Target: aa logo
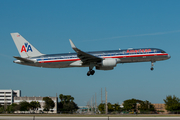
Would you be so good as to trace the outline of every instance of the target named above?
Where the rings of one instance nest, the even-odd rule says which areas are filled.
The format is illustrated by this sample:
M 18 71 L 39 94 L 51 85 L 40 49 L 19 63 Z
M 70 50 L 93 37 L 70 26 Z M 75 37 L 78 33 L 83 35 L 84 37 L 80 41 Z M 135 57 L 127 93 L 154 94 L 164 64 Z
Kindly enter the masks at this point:
M 27 44 L 29 43 L 24 43 L 24 45 L 22 45 L 21 52 L 24 52 L 22 51 L 27 52 L 31 51 L 32 53 L 32 49 L 30 45 Z

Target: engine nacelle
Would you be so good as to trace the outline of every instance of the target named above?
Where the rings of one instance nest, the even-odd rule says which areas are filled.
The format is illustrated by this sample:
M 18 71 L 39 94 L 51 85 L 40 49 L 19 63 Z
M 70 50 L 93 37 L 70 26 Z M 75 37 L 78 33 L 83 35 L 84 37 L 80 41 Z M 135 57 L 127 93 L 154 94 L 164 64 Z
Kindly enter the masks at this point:
M 106 59 L 101 62 L 101 66 L 104 67 L 115 67 L 117 63 L 117 60 L 116 59 L 108 58 Z
M 104 60 L 97 66 L 96 67 L 97 70 L 110 70 L 114 69 L 115 65 L 116 67 L 117 61 L 116 59 L 108 58 Z

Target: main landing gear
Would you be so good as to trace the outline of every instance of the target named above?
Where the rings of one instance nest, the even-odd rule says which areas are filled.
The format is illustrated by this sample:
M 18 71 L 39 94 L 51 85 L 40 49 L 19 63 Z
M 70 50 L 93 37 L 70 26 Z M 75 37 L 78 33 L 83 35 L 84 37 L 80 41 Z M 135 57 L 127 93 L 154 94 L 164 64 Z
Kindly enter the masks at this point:
M 91 70 L 87 72 L 87 76 L 94 75 L 95 71 L 93 70 Z
M 94 75 L 95 71 L 93 70 L 94 64 L 92 62 L 89 67 L 89 71 L 87 72 L 87 76 Z
M 149 70 L 153 71 L 154 70 L 153 65 L 154 67 L 154 62 L 151 62 L 151 69 Z

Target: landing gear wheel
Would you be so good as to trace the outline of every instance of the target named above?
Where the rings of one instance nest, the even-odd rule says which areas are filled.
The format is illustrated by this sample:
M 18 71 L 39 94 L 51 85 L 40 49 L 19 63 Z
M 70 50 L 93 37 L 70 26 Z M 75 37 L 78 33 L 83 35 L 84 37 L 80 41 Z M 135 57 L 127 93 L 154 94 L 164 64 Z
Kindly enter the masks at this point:
M 93 70 L 91 70 L 90 73 L 92 75 L 94 75 L 95 71 Z
M 94 75 L 95 71 L 94 72 L 93 68 L 95 64 L 94 63 L 90 63 L 89 67 L 89 71 L 87 72 L 87 76 Z
M 94 75 L 95 71 L 93 70 L 87 72 L 87 76 Z
M 91 74 L 89 70 L 87 73 L 87 76 L 91 76 L 89 75 Z
M 155 68 L 151 67 L 151 71 L 155 70 L 153 69 Z

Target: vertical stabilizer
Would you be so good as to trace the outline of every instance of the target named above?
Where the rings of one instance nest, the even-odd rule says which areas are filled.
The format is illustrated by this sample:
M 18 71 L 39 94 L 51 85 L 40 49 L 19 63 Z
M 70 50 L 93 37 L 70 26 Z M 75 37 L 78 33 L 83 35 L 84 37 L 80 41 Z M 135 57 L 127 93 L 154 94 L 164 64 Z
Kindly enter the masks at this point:
M 29 57 L 34 57 L 44 55 L 41 53 L 33 46 L 25 39 L 18 33 L 11 33 L 11 35 L 17 48 L 19 53 L 21 56 L 22 57 L 24 58 Z

